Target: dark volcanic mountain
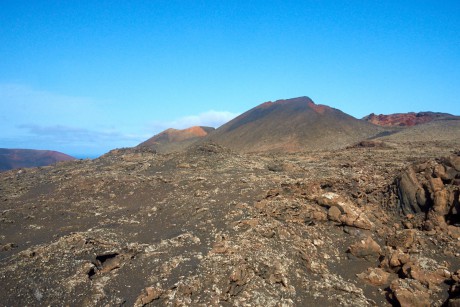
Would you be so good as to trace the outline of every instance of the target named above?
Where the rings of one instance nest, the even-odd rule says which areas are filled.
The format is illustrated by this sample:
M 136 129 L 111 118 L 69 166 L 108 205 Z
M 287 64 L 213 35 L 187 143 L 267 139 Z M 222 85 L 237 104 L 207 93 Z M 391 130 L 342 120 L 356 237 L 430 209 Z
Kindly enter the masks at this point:
M 282 151 L 292 152 L 313 149 L 335 149 L 357 141 L 371 137 L 382 131 L 379 127 L 348 115 L 339 110 L 323 105 L 316 105 L 308 96 L 290 99 L 264 103 L 246 112 L 219 128 L 205 139 L 212 141 L 238 151 L 247 152 Z
M 137 146 L 140 147 L 148 147 L 154 149 L 159 152 L 167 152 L 178 151 L 190 145 L 199 139 L 203 138 L 211 132 L 216 129 L 211 127 L 198 126 L 194 126 L 189 128 L 181 130 L 171 128 L 164 131 L 156 135 L 142 143 Z
M 408 113 L 396 113 L 387 115 L 381 114 L 377 115 L 373 113 L 369 115 L 364 117 L 363 120 L 367 121 L 376 125 L 388 127 L 402 126 L 401 127 L 418 125 L 430 122 L 434 120 L 450 119 L 458 117 L 447 113 L 429 112 L 420 112 L 418 113 L 412 112 Z
M 45 166 L 53 164 L 57 162 L 75 160 L 75 158 L 60 152 L 47 150 L 18 149 L 8 149 L 0 148 L 0 171 L 3 171 L 17 168 L 28 167 Z

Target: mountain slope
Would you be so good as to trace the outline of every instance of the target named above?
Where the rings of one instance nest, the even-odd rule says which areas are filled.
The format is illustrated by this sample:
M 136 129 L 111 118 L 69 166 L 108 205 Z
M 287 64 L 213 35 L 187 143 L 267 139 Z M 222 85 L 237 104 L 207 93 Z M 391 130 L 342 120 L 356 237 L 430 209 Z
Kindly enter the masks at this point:
M 0 171 L 8 170 L 17 168 L 28 167 L 44 166 L 53 164 L 57 162 L 75 160 L 75 158 L 60 152 L 45 150 L 19 149 L 8 149 L 0 148 Z
M 449 118 L 433 120 L 424 124 L 420 124 L 401 129 L 395 130 L 394 133 L 390 133 L 377 139 L 394 143 L 421 142 L 434 141 L 438 142 L 451 141 L 460 139 L 460 117 L 451 117 Z
M 313 149 L 330 149 L 339 148 L 356 141 L 368 138 L 384 130 L 382 128 L 350 116 L 339 110 L 323 105 L 316 105 L 308 96 L 290 99 L 264 103 L 244 113 L 216 130 L 204 139 L 223 145 L 232 149 L 245 152 L 286 151 L 290 152 Z
M 178 151 L 184 148 L 207 135 L 215 129 L 211 127 L 198 126 L 194 126 L 189 128 L 181 130 L 171 128 L 164 131 L 141 143 L 136 147 L 147 147 L 155 149 L 156 151 L 164 153 L 169 152 Z

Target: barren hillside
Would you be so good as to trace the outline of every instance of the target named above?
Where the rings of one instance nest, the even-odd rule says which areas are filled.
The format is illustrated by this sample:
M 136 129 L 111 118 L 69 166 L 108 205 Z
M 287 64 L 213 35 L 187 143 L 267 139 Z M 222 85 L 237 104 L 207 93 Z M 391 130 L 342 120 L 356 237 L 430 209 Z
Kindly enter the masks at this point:
M 337 149 L 357 141 L 376 135 L 384 129 L 348 115 L 339 110 L 323 105 L 316 105 L 308 96 L 290 99 L 264 103 L 246 112 L 222 126 L 204 139 L 214 142 L 240 152 L 292 152 L 306 150 L 329 149 Z
M 75 158 L 65 154 L 59 152 L 46 150 L 17 149 L 8 149 L 0 148 L 0 171 L 12 169 L 25 167 L 29 167 L 44 166 L 56 163 L 56 162 L 74 160 Z

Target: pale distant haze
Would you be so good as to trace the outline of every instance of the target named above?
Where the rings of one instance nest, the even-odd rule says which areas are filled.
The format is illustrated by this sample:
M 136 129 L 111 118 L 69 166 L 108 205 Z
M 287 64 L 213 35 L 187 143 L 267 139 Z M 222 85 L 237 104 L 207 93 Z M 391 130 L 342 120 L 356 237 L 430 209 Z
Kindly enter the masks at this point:
M 241 113 L 266 101 L 309 95 L 316 103 L 332 106 L 358 118 L 371 113 L 390 113 L 416 111 L 433 111 L 460 114 L 460 1 L 352 1 L 286 1 L 173 1 L 42 1 L 0 0 L 0 148 L 54 149 L 80 157 L 100 155 L 114 148 L 134 146 L 166 128 L 185 128 L 196 124 L 217 127 Z

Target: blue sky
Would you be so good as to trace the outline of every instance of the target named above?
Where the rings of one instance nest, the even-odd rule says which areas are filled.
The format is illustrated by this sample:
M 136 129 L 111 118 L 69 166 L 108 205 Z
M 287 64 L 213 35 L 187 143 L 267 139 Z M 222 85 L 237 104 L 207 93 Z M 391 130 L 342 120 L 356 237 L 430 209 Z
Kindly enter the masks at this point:
M 196 124 L 216 126 L 265 101 L 309 95 L 316 103 L 329 105 L 359 118 L 370 113 L 389 113 L 427 110 L 460 114 L 460 1 L 352 1 L 287 1 L 186 1 L 71 1 L 42 1 L 0 0 L 0 147 L 50 149 L 80 156 L 101 154 L 113 148 L 133 146 L 168 127 L 183 128 Z

